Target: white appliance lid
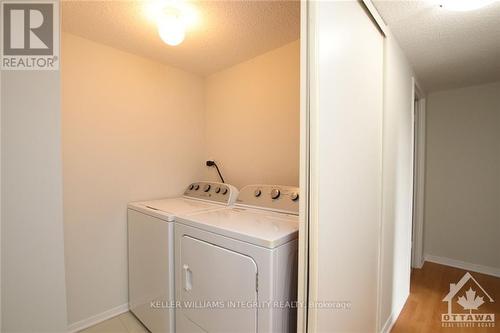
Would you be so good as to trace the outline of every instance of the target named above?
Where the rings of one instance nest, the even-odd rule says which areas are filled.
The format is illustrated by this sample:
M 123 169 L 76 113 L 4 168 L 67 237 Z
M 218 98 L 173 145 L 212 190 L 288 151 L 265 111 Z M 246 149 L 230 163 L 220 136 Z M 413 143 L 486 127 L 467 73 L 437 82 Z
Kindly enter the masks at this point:
M 182 214 L 186 214 L 214 209 L 220 209 L 226 206 L 220 204 L 193 199 L 181 198 L 171 198 L 165 199 L 130 203 L 127 207 L 136 210 L 162 218 L 166 219 L 168 221 L 174 221 L 176 216 Z
M 201 212 L 177 217 L 177 221 L 198 228 L 218 234 L 268 248 L 274 248 L 286 243 L 298 237 L 298 216 L 255 209 L 235 207 L 205 212 Z

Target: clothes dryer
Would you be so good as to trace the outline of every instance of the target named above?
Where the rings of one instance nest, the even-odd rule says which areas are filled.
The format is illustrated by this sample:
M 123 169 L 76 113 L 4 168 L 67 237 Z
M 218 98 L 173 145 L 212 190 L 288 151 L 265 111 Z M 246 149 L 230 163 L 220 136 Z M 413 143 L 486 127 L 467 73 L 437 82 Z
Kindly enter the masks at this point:
M 250 185 L 241 189 L 235 206 L 219 210 L 178 216 L 175 227 L 176 298 L 179 306 L 176 310 L 176 333 L 209 332 L 266 332 L 296 332 L 297 257 L 298 231 L 299 191 L 297 187 L 268 185 Z

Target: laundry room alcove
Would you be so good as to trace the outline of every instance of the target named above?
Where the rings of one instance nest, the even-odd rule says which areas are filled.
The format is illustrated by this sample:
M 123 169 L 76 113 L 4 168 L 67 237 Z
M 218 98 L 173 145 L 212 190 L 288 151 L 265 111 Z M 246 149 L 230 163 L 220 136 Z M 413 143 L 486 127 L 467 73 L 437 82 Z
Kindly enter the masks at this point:
M 300 2 L 191 2 L 198 15 L 197 22 L 186 30 L 184 40 L 176 46 L 167 45 L 158 32 L 155 23 L 147 14 L 146 2 L 85 2 L 62 2 L 61 64 L 64 233 L 68 320 L 70 328 L 77 329 L 107 314 L 120 313 L 126 310 L 128 305 L 127 203 L 137 201 L 180 196 L 189 184 L 199 181 L 220 182 L 216 169 L 206 166 L 206 160 L 215 160 L 226 182 L 240 189 L 246 185 L 261 184 L 299 186 L 300 100 Z

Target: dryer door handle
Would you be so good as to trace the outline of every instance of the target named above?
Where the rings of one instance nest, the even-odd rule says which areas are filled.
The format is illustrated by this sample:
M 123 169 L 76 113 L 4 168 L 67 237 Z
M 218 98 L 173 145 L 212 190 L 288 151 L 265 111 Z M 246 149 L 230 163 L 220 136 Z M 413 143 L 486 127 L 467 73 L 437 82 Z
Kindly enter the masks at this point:
M 192 272 L 187 264 L 184 264 L 183 267 L 184 283 L 184 287 L 183 285 L 184 290 L 189 292 L 192 288 Z

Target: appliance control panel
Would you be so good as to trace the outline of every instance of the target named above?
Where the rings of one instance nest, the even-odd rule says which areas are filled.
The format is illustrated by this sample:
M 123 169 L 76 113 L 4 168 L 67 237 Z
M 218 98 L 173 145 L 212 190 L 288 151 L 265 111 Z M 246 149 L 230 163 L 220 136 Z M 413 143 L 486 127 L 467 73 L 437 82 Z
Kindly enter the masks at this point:
M 248 185 L 242 188 L 236 201 L 237 205 L 264 209 L 291 214 L 298 215 L 299 209 L 299 188 L 294 186 L 272 185 Z
M 187 187 L 184 193 L 184 197 L 192 198 L 216 202 L 221 203 L 226 205 L 230 205 L 234 204 L 238 195 L 238 190 L 233 186 L 229 184 L 214 182 L 200 181 L 191 184 Z

